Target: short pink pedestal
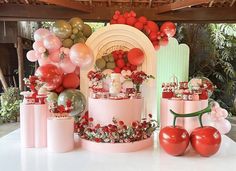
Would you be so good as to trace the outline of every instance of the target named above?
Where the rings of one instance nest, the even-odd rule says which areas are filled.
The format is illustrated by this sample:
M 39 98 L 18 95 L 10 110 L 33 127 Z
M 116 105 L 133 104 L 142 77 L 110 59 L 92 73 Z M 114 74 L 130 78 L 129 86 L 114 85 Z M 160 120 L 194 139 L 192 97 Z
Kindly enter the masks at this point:
M 35 127 L 34 131 L 35 147 L 38 148 L 46 147 L 47 145 L 47 121 L 48 111 L 49 113 L 47 104 L 35 104 L 34 107 L 34 123 Z
M 161 99 L 161 116 L 160 114 L 161 122 L 161 128 L 164 128 L 162 127 L 173 125 L 173 115 L 169 112 L 171 108 L 174 112 L 186 114 L 187 113 L 195 112 L 203 109 L 207 107 L 208 105 L 208 100 L 191 101 L 187 101 L 170 99 L 163 99 L 165 98 Z M 177 125 L 183 126 L 189 133 L 191 133 L 193 129 L 199 126 L 199 122 L 197 117 L 192 117 L 194 118 L 185 118 L 177 119 Z M 205 121 L 203 116 L 203 122 Z
M 144 140 L 138 141 L 131 143 L 97 143 L 95 142 L 82 139 L 80 141 L 80 147 L 89 151 L 104 153 L 125 153 L 138 151 L 152 146 L 153 144 L 153 137 L 149 138 Z
M 105 125 L 112 123 L 112 119 L 115 118 L 118 120 L 122 120 L 125 124 L 129 125 L 134 121 L 140 121 L 143 105 L 143 99 L 124 99 L 120 100 L 102 99 L 95 99 L 89 98 L 89 103 L 88 101 L 89 109 L 88 107 L 90 117 L 93 117 L 94 121 L 93 120 L 94 124 L 98 124 Z
M 61 118 L 50 117 L 47 121 L 47 147 L 49 152 L 53 152 L 60 153 L 69 151 L 73 150 L 74 146 L 74 121 L 73 117 L 69 117 Z
M 34 141 L 34 105 L 28 105 L 21 103 L 20 106 L 20 123 L 21 137 L 21 141 L 22 147 L 31 148 L 33 148 L 35 146 Z

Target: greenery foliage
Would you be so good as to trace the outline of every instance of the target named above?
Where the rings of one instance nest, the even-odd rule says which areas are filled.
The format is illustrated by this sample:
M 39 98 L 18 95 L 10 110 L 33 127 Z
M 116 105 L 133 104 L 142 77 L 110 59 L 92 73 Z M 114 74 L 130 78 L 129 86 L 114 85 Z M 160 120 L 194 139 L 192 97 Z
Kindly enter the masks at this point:
M 212 97 L 220 103 L 222 107 L 226 108 L 232 114 L 236 115 L 236 109 L 235 111 L 234 101 L 236 94 L 236 24 L 181 24 L 178 28 L 177 39 L 181 42 L 188 44 L 190 47 L 190 77 L 203 76 L 207 77 L 218 87 Z
M 19 89 L 14 87 L 11 87 L 6 90 L 5 91 L 5 92 L 1 94 L 1 105 L 0 114 L 0 118 L 3 122 L 16 121 L 17 121 L 17 116 L 19 115 L 20 103 L 20 96 Z

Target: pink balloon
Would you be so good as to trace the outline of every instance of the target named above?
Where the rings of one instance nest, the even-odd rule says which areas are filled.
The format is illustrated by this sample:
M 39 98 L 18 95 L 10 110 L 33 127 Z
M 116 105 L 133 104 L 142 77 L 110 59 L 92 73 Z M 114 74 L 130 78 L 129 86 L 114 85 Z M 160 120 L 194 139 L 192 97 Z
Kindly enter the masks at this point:
M 231 125 L 229 121 L 225 119 L 221 120 L 219 120 L 211 122 L 210 125 L 211 126 L 215 127 L 221 134 L 227 134 L 231 129 Z
M 49 30 L 42 28 L 39 29 L 34 32 L 34 40 L 37 41 L 41 41 L 49 35 L 51 35 L 51 32 Z
M 47 49 L 43 46 L 43 42 L 41 41 L 37 41 L 33 43 L 33 49 L 38 52 L 40 53 L 44 53 L 46 50 Z
M 59 38 L 54 35 L 50 35 L 48 36 L 43 40 L 43 44 L 45 48 L 51 51 L 54 51 L 58 49 L 62 46 L 62 44 Z
M 228 115 L 228 111 L 226 109 L 222 109 L 221 113 L 221 117 L 224 118 L 226 118 Z
M 53 64 L 53 63 L 48 56 L 46 56 L 43 54 L 41 54 L 41 56 L 38 60 L 39 66 L 43 66 L 47 64 Z
M 59 50 L 55 50 L 57 51 L 50 52 L 49 57 L 51 61 L 56 63 L 60 62 L 61 58 L 60 57 L 61 52 Z
M 69 54 L 72 64 L 73 63 L 81 68 L 81 69 L 89 67 L 92 65 L 94 57 L 93 54 L 92 50 L 86 45 L 81 43 L 76 43 L 78 44 L 74 44 L 71 48 Z
M 71 62 L 70 58 L 66 57 L 60 61 L 59 66 L 63 71 L 65 73 L 71 73 L 75 71 L 76 67 L 76 65 Z
M 31 50 L 29 51 L 28 51 L 26 55 L 27 59 L 31 62 L 36 62 L 38 59 L 38 55 L 37 57 L 36 51 L 32 50 Z
M 80 68 L 78 67 L 76 67 L 75 71 L 74 71 L 76 75 L 78 75 L 79 77 L 80 73 Z

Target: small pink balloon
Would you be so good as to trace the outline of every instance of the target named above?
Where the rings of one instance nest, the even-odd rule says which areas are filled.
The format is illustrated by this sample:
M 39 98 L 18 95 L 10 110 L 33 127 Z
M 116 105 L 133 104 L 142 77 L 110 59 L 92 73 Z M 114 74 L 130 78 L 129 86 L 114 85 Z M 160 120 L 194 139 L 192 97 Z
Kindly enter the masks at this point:
M 34 40 L 37 41 L 41 41 L 49 35 L 51 35 L 51 32 L 49 30 L 42 28 L 39 29 L 34 32 Z
M 75 72 L 75 74 L 79 76 L 80 74 L 80 68 L 77 66 L 74 72 Z
M 50 35 L 48 36 L 43 40 L 43 44 L 45 48 L 51 51 L 54 51 L 59 49 L 62 45 L 62 44 L 59 38 L 54 35 Z
M 43 42 L 41 41 L 37 41 L 33 43 L 33 49 L 38 52 L 40 53 L 44 53 L 46 50 L 47 49 L 43 46 Z
M 38 55 L 37 57 L 36 51 L 32 50 L 31 50 L 29 51 L 28 51 L 26 55 L 27 59 L 31 62 L 36 62 L 38 59 Z
M 69 54 L 72 64 L 73 63 L 78 66 L 82 69 L 90 67 L 92 65 L 94 57 L 93 54 L 92 50 L 85 44 L 79 43 L 75 44 L 71 47 Z
M 63 71 L 65 73 L 71 73 L 75 71 L 76 67 L 76 65 L 71 62 L 70 58 L 67 57 L 67 58 L 62 59 L 59 64 L 59 66 Z
M 228 111 L 226 109 L 222 109 L 221 113 L 221 117 L 224 118 L 226 118 L 228 115 Z
M 38 60 L 39 66 L 43 66 L 47 64 L 53 64 L 53 63 L 48 56 L 47 58 L 43 53 L 40 58 Z
M 51 61 L 56 63 L 60 62 L 61 58 L 60 59 L 60 54 L 61 54 L 59 50 L 58 50 L 51 52 L 48 57 L 49 57 Z
M 218 120 L 210 123 L 210 126 L 212 126 L 216 128 L 221 134 L 227 134 L 231 129 L 231 125 L 229 121 L 225 119 L 221 120 Z

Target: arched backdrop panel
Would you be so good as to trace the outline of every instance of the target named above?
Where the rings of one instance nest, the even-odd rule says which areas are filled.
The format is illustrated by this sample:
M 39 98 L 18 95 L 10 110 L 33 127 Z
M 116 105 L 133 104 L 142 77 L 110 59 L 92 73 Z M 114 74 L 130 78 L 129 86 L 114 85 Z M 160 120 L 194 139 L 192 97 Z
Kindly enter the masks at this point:
M 171 77 L 174 75 L 178 78 L 178 81 L 188 81 L 189 69 L 189 49 L 188 45 L 184 44 L 179 44 L 177 40 L 174 38 L 170 38 L 169 41 L 168 45 L 164 47 L 162 45 L 161 48 L 156 52 L 157 60 L 157 102 L 158 110 L 157 108 L 158 114 L 158 121 L 160 118 L 160 101 L 162 94 L 162 89 L 161 87 L 163 82 L 170 82 Z
M 150 74 L 156 77 L 157 70 L 156 63 L 156 53 L 154 48 L 152 44 L 145 34 L 137 29 L 127 25 L 114 24 L 116 25 L 110 25 L 102 28 L 93 33 L 87 40 L 86 43 L 93 51 L 95 57 L 94 64 L 96 59 L 100 57 L 106 52 L 112 50 L 112 47 L 119 46 L 122 48 L 130 49 L 135 47 L 139 48 L 143 50 L 145 54 L 145 60 L 141 67 L 137 69 L 142 70 L 149 74 Z M 156 87 L 156 80 L 150 80 L 143 85 L 142 89 L 144 93 L 145 98 L 144 111 L 145 114 L 152 113 L 156 119 L 157 117 L 157 108 Z M 88 98 L 88 81 L 87 74 L 90 70 L 94 69 L 94 65 L 89 68 L 81 70 L 80 75 L 80 87 L 83 94 Z

